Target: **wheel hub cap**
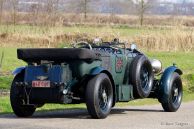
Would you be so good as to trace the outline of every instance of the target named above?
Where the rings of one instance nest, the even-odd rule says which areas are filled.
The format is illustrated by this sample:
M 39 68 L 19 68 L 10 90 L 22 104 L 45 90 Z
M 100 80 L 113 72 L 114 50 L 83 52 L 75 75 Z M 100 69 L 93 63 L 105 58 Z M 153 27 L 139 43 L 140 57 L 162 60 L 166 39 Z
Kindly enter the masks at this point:
M 144 81 L 147 82 L 148 80 L 148 72 L 147 72 L 145 73 L 144 73 L 143 77 L 144 75 Z
M 102 97 L 105 104 L 107 101 L 107 95 L 105 90 L 103 90 Z
M 178 96 L 178 88 L 175 88 L 174 91 L 174 96 Z

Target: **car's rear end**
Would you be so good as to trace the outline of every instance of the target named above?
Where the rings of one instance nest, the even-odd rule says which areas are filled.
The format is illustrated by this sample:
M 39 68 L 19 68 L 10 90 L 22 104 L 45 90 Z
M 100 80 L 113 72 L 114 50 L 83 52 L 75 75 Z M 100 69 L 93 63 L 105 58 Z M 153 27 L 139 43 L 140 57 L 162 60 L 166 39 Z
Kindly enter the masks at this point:
M 69 64 L 65 64 L 57 65 L 59 64 L 54 65 L 51 63 L 47 63 L 49 64 L 41 64 L 37 66 L 31 65 L 30 65 L 25 68 L 24 81 L 20 83 L 21 86 L 21 83 L 23 87 L 26 88 L 26 97 L 28 94 L 30 99 L 29 102 L 33 104 L 34 103 L 70 103 L 66 97 L 68 97 L 68 95 L 63 93 L 66 91 L 67 92 L 69 84 L 70 83 L 72 82 L 72 72 L 70 68 L 69 69 Z
M 19 70 L 16 70 L 15 74 L 15 78 L 12 85 L 11 92 L 11 98 L 12 108 L 16 100 L 12 98 L 17 98 L 20 102 L 20 106 L 37 106 L 41 105 L 45 103 L 71 103 L 75 100 L 80 100 L 84 97 L 76 94 L 81 87 L 83 79 L 88 75 L 93 68 L 100 65 L 100 60 L 96 53 L 88 49 L 69 48 L 67 49 L 57 49 L 52 48 L 48 49 L 18 49 L 17 53 L 18 55 L 18 59 L 25 61 L 28 65 Z

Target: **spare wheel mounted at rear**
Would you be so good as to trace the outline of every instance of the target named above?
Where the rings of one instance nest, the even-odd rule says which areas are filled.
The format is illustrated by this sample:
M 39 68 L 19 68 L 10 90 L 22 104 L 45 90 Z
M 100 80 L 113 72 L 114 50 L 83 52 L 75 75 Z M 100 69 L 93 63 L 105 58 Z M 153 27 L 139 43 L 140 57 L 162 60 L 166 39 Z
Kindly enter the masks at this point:
M 134 58 L 130 67 L 130 82 L 133 86 L 134 99 L 135 98 L 144 98 L 148 97 L 152 89 L 154 78 L 153 70 L 151 64 L 151 63 L 148 58 L 143 55 L 139 55 Z

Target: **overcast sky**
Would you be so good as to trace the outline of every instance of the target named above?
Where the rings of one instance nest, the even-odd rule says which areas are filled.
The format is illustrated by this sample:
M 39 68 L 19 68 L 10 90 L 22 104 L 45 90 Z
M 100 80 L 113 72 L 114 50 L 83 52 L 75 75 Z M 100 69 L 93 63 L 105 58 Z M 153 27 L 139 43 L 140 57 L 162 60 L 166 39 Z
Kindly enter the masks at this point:
M 183 1 L 190 2 L 194 2 L 194 0 L 160 0 L 163 1 L 174 2 L 183 3 Z
M 194 4 L 194 0 L 161 0 L 159 1 L 170 2 L 179 3 L 183 3 L 184 1 L 188 3 L 193 2 Z M 135 2 L 137 0 L 132 0 Z M 148 1 L 150 0 L 145 0 Z M 123 0 L 123 1 L 124 1 L 125 0 Z

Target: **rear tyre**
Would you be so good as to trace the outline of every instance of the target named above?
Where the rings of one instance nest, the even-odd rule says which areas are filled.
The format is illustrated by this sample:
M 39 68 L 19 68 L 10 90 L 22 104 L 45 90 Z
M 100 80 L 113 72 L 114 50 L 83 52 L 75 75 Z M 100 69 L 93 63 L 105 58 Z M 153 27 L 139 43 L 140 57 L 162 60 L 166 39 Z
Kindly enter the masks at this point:
M 111 82 L 109 78 L 106 74 L 102 73 L 101 73 L 90 80 L 87 85 L 86 89 L 86 93 L 85 95 L 86 99 L 86 103 L 87 109 L 89 113 L 92 117 L 93 118 L 99 119 L 106 118 L 110 112 L 112 107 L 113 101 L 113 91 Z
M 143 55 L 137 55 L 132 62 L 130 69 L 130 80 L 133 87 L 134 98 L 144 98 L 148 97 L 152 89 L 154 78 L 152 66 L 148 58 Z
M 181 104 L 182 100 L 183 93 L 182 82 L 179 74 L 178 73 L 174 73 L 172 76 L 171 81 L 169 87 L 170 89 L 168 95 L 165 95 L 161 98 L 164 98 L 164 102 L 161 103 L 164 110 L 164 111 L 169 112 L 176 112 L 179 108 Z
M 23 74 L 19 73 L 21 74 L 16 75 L 12 83 L 10 92 L 10 96 L 11 106 L 16 116 L 21 117 L 28 117 L 32 116 L 36 109 L 34 106 L 25 106 L 23 105 L 23 101 L 24 101 L 21 96 L 22 94 L 21 90 L 22 91 L 21 87 L 16 86 L 16 82 L 23 82 L 24 76 L 24 74 Z

